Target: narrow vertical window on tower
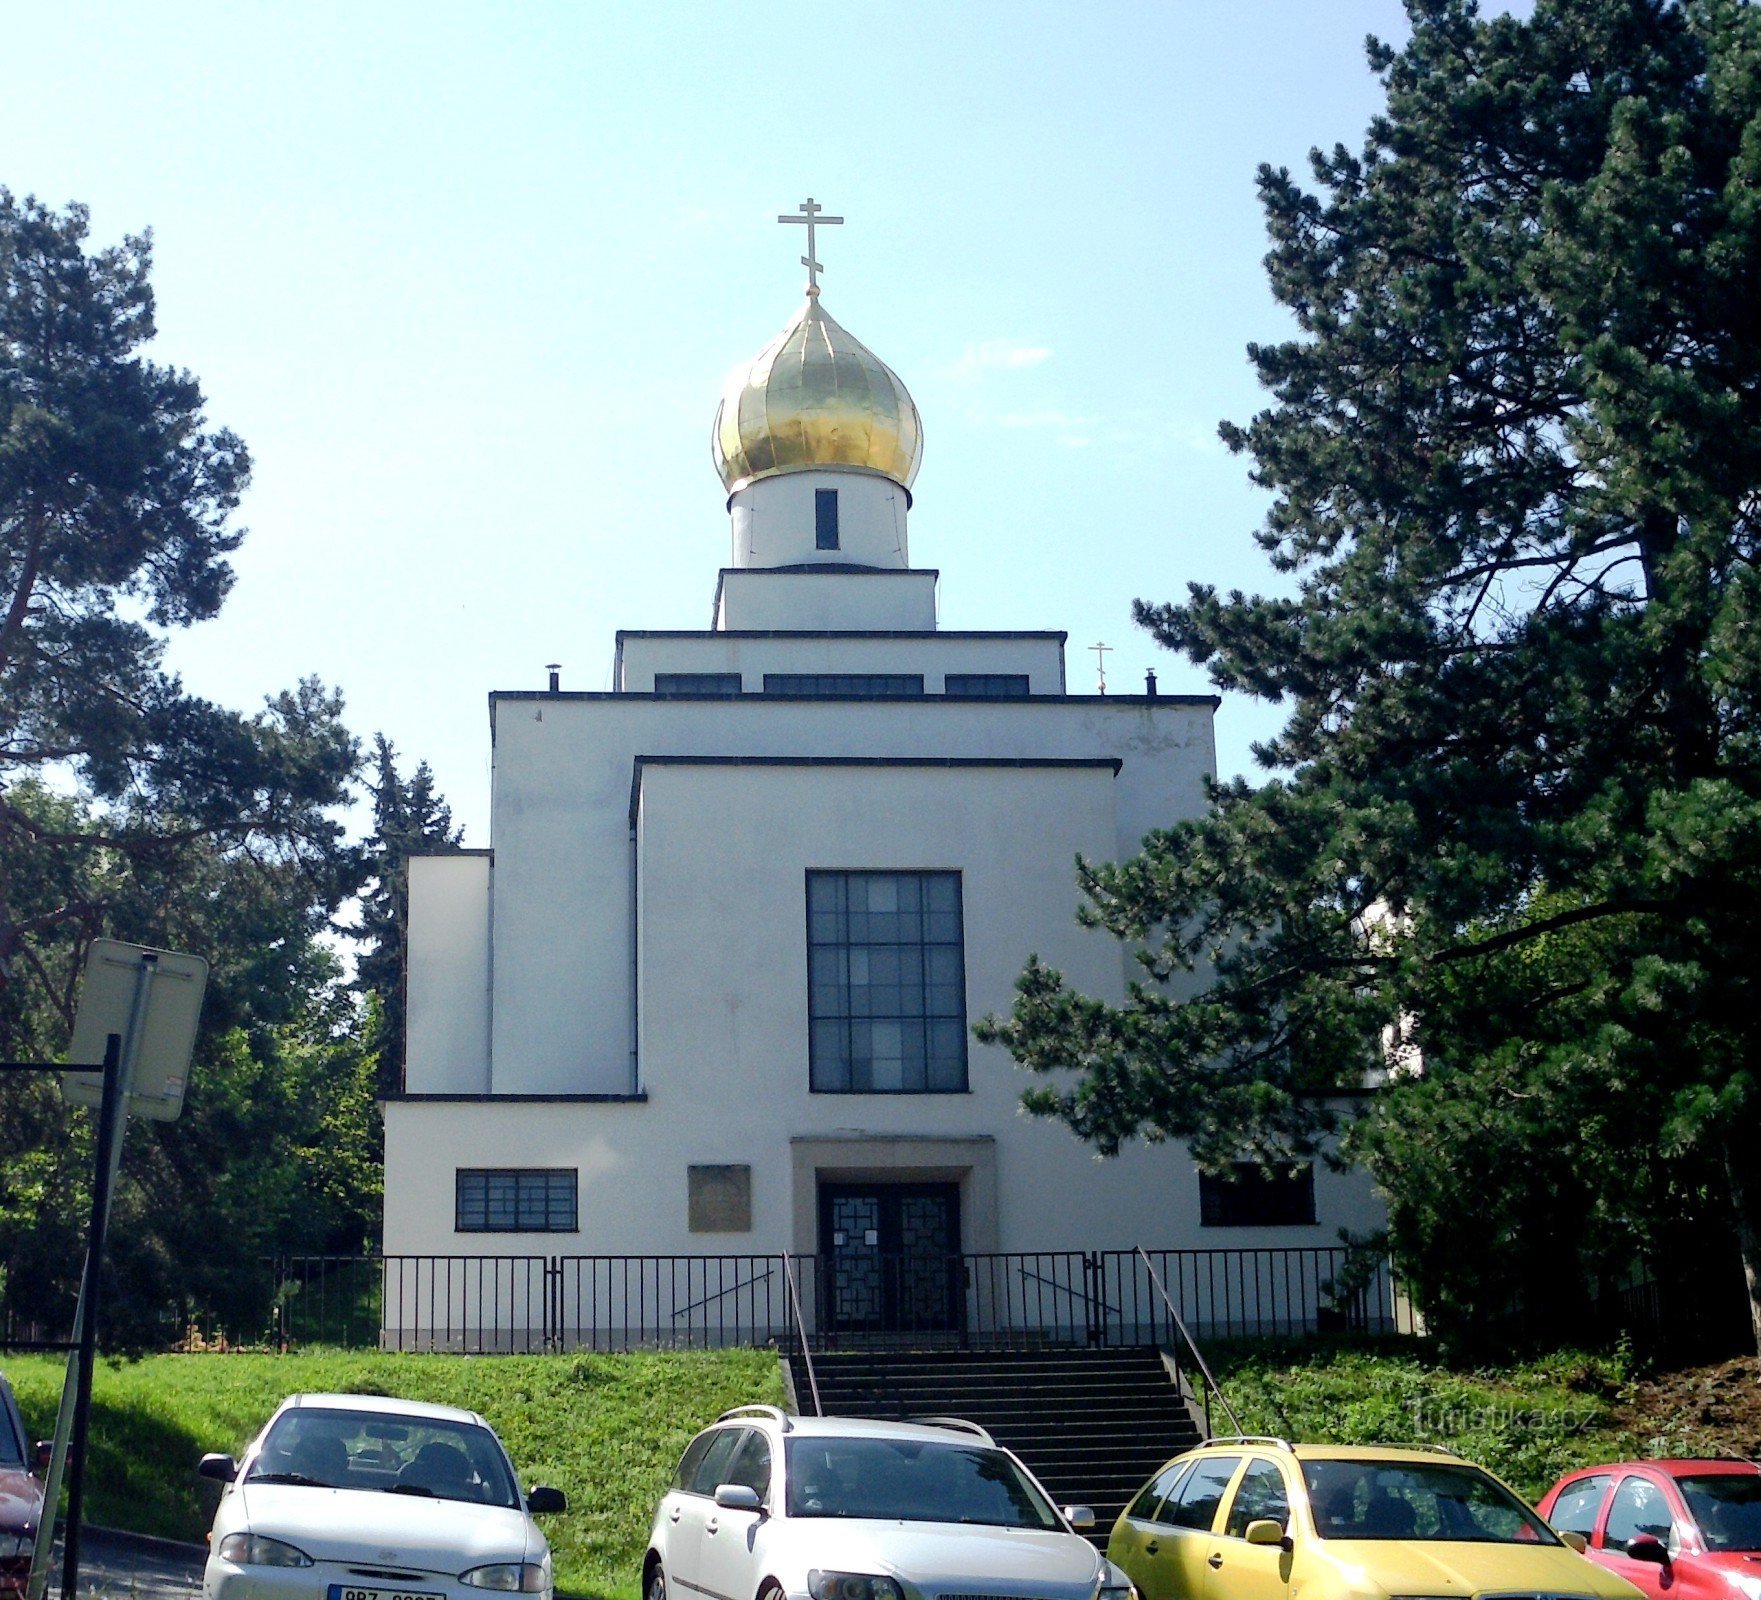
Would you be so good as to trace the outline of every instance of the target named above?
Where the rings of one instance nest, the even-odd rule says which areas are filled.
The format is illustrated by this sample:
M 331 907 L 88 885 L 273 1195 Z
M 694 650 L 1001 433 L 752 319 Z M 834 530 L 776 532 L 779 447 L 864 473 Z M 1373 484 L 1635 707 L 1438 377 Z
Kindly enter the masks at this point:
M 834 489 L 815 489 L 816 535 L 816 548 L 822 550 L 837 550 L 839 546 L 838 490 Z

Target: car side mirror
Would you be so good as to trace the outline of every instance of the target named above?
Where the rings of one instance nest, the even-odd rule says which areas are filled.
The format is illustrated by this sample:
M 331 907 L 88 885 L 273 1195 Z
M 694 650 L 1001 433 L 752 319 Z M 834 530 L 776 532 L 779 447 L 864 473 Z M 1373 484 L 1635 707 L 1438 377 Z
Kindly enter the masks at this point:
M 1062 1515 L 1074 1530 L 1081 1532 L 1092 1530 L 1096 1523 L 1096 1516 L 1093 1508 L 1085 1505 L 1070 1505 L 1062 1508 Z
M 53 1440 L 40 1440 L 35 1442 L 33 1460 L 34 1460 L 33 1471 L 40 1475 L 47 1472 L 52 1460 L 54 1445 Z
M 747 1484 L 725 1483 L 717 1487 L 714 1498 L 717 1506 L 726 1509 L 756 1512 L 761 1510 L 761 1500 L 756 1491 Z
M 1670 1559 L 1665 1545 L 1652 1534 L 1639 1534 L 1627 1542 L 1624 1553 L 1631 1559 L 1654 1563 L 1661 1566 L 1669 1566 Z
M 565 1513 L 568 1504 L 565 1492 L 557 1488 L 543 1485 L 534 1485 L 527 1495 L 527 1511 L 534 1515 Z
M 236 1478 L 238 1470 L 237 1463 L 231 1455 L 222 1453 L 207 1453 L 202 1456 L 196 1468 L 198 1475 L 224 1483 L 230 1483 Z
M 1562 1542 L 1579 1554 L 1585 1554 L 1588 1547 L 1588 1541 L 1582 1533 L 1568 1530 L 1555 1530 Z
M 1244 1530 L 1245 1541 L 1250 1545 L 1275 1546 L 1288 1550 L 1293 1547 L 1283 1525 L 1274 1519 L 1260 1518 L 1248 1522 Z

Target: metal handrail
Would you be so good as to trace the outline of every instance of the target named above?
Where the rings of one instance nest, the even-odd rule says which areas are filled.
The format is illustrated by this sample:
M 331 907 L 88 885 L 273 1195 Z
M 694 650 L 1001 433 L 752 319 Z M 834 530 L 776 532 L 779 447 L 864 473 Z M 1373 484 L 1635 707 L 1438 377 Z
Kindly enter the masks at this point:
M 737 1294 L 758 1284 L 768 1282 L 771 1276 L 769 1269 L 746 1279 L 674 1310 L 671 1314 L 674 1321 L 679 1319 L 731 1295 Z
M 1173 1323 L 1184 1340 L 1208 1388 L 1206 1399 L 1207 1421 L 1209 1416 L 1210 1396 L 1214 1395 L 1237 1435 L 1244 1433 L 1239 1422 L 1186 1326 L 1146 1251 L 1139 1245 L 1136 1251 L 1165 1306 Z
M 792 1255 L 786 1250 L 782 1254 L 791 1307 L 795 1318 L 800 1346 L 805 1362 L 815 1415 L 824 1415 L 798 1288 L 796 1281 Z

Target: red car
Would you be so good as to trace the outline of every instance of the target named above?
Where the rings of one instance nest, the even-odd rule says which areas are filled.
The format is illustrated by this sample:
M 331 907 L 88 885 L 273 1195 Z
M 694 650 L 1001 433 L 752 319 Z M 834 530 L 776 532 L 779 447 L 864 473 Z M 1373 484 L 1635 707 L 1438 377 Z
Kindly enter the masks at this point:
M 0 1375 L 0 1598 L 24 1594 L 35 1533 L 42 1513 L 43 1493 L 41 1481 L 30 1470 L 36 1453 L 27 1443 L 21 1416 L 7 1381 Z
M 1733 1459 L 1668 1459 L 1623 1462 L 1583 1469 L 1563 1477 L 1539 1502 L 1540 1512 L 1557 1532 L 1583 1536 L 1588 1558 L 1633 1583 L 1652 1600 L 1761 1600 L 1761 1464 Z

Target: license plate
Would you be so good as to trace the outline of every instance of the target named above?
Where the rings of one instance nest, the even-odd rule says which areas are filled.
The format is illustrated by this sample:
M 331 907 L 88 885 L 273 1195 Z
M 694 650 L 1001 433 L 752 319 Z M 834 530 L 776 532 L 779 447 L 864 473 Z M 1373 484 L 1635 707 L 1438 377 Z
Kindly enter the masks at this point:
M 447 1600 L 440 1592 L 333 1584 L 328 1587 L 327 1600 Z

